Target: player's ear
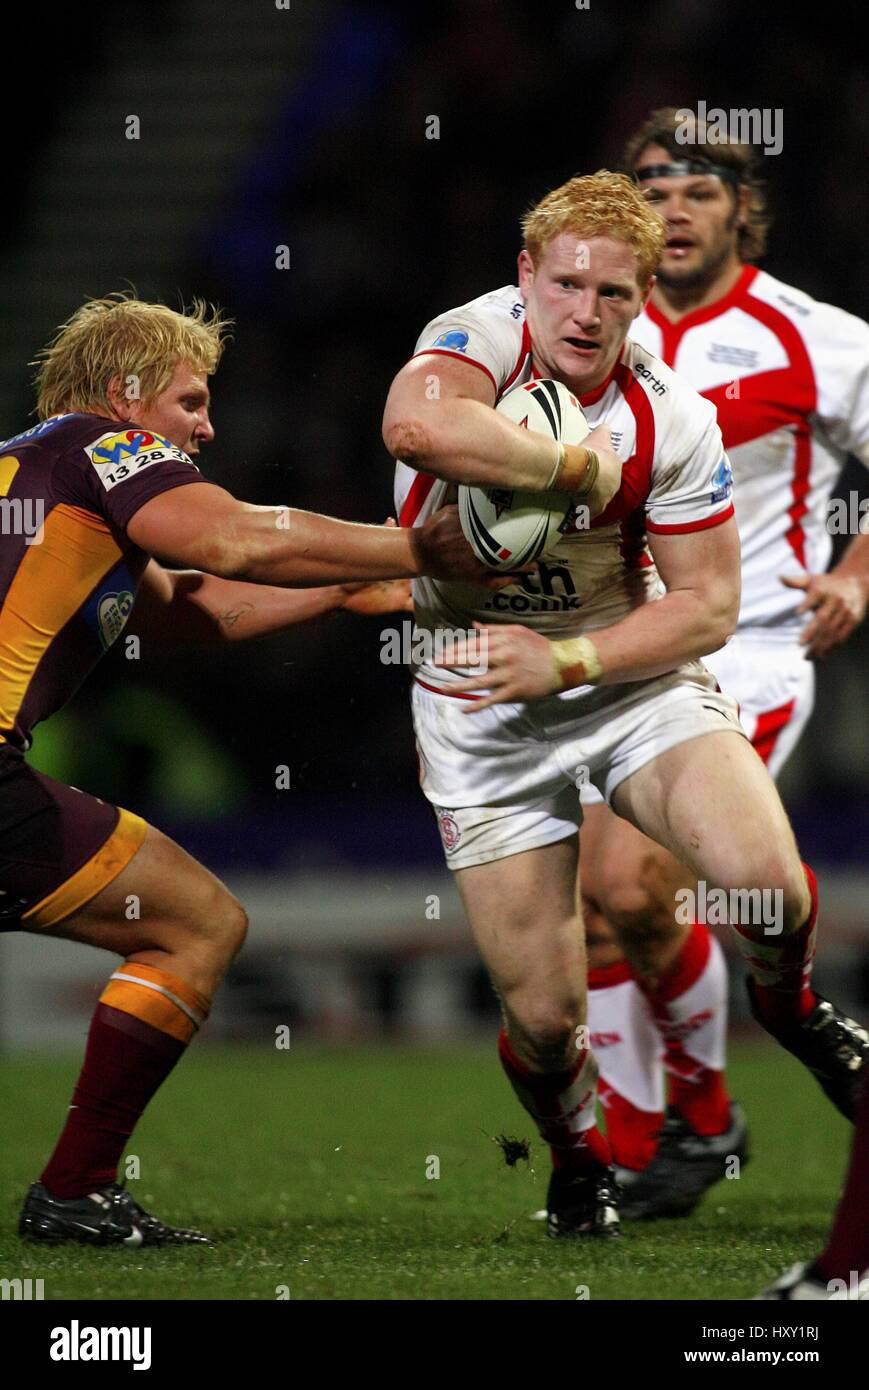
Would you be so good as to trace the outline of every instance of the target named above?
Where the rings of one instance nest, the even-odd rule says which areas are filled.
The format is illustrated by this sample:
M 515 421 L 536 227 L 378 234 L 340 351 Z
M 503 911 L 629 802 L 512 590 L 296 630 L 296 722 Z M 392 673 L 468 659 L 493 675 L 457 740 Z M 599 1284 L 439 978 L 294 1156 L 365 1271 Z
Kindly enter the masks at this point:
M 119 419 L 128 420 L 132 419 L 131 412 L 134 402 L 129 399 L 123 388 L 123 383 L 120 377 L 114 377 L 109 380 L 106 392 L 107 399 L 114 413 Z
M 641 296 L 639 304 L 635 314 L 634 318 L 638 317 L 645 307 L 650 297 L 656 282 L 656 277 L 653 273 L 649 278 L 646 288 L 641 291 Z
M 518 283 L 523 292 L 527 292 L 531 288 L 534 278 L 534 266 L 533 261 L 527 249 L 523 248 L 520 252 L 517 260 L 518 270 Z

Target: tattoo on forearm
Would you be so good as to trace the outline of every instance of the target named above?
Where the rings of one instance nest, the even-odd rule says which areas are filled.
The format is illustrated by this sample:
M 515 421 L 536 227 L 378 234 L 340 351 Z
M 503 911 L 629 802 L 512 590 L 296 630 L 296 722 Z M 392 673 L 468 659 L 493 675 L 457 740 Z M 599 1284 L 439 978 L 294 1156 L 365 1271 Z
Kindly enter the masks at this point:
M 250 602 L 243 602 L 221 614 L 219 618 L 221 625 L 227 628 L 231 628 L 235 626 L 239 619 L 247 613 L 253 611 L 254 605 Z

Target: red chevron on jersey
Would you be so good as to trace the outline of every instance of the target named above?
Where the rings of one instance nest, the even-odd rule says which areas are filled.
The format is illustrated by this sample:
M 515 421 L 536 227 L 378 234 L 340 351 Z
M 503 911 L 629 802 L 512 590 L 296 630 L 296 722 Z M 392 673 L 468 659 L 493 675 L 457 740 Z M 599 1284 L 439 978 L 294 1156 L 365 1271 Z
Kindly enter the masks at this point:
M 732 516 L 730 472 L 713 406 L 671 372 L 662 360 L 629 339 L 608 377 L 595 389 L 579 398 L 591 428 L 604 423 L 611 429 L 614 447 L 623 464 L 621 487 L 603 514 L 588 528 L 566 528 L 539 561 L 536 572 L 496 592 L 425 579 L 413 582 L 417 627 L 427 630 L 499 621 L 518 621 L 554 637 L 575 636 L 623 617 L 640 603 L 664 594 L 647 542 L 647 533 L 682 533 L 720 525 Z M 509 285 L 439 316 L 423 329 L 413 356 L 449 352 L 484 370 L 495 382 L 497 394 L 540 375 L 519 289 Z M 394 501 L 402 524 L 419 525 L 450 499 L 450 484 L 397 463 Z M 457 675 L 422 666 L 418 674 L 439 688 Z
M 743 580 L 740 626 L 801 626 L 796 610 L 802 595 L 781 585 L 779 575 L 824 571 L 829 563 L 832 543 L 826 525 L 828 500 L 849 451 L 869 465 L 869 325 L 833 306 L 821 303 L 752 266 L 745 266 L 733 288 L 723 297 L 670 323 L 656 305 L 650 303 L 634 324 L 631 336 L 659 355 L 715 406 L 734 475 L 734 502 L 741 543 Z
M 655 421 L 649 397 L 640 383 L 623 362 L 615 363 L 612 375 L 623 395 L 624 399 L 634 418 L 636 428 L 634 453 L 623 465 L 620 488 L 603 513 L 590 523 L 595 529 L 636 516 L 649 495 L 655 446 Z

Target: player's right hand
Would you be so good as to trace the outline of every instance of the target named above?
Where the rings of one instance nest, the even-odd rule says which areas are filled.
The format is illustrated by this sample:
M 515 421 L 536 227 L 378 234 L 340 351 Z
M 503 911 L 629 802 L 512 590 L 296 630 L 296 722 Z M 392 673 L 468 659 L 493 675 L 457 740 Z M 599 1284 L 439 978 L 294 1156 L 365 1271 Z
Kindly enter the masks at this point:
M 469 584 L 492 589 L 499 589 L 515 582 L 516 576 L 512 574 L 495 574 L 478 560 L 462 531 L 457 506 L 452 505 L 441 508 L 411 533 L 411 541 L 419 566 L 419 573 L 438 579 Z M 526 566 L 523 572 L 532 570 L 534 566 Z
M 593 450 L 597 454 L 599 461 L 599 472 L 593 489 L 589 496 L 581 499 L 589 509 L 591 516 L 596 516 L 603 512 L 618 490 L 621 484 L 622 462 L 614 452 L 610 428 L 605 423 L 594 428 L 579 445 L 566 446 L 567 451 L 584 448 Z
M 552 654 L 552 644 L 544 635 L 522 625 L 487 626 L 475 621 L 474 627 L 481 636 L 486 668 L 482 674 L 452 682 L 449 689 L 453 694 L 486 691 L 484 696 L 477 696 L 460 710 L 464 714 L 475 714 L 497 703 L 506 702 L 515 703 L 540 698 L 558 691 L 560 687 L 559 673 Z M 480 662 L 479 654 L 474 661 L 468 650 L 466 641 L 458 640 L 448 658 L 434 661 L 435 666 L 454 671 Z

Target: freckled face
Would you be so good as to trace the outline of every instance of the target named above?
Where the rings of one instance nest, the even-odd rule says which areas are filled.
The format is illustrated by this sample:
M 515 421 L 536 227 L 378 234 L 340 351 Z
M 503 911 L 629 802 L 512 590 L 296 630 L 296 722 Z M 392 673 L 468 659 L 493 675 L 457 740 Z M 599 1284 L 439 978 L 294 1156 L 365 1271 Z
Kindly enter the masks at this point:
M 544 375 L 559 379 L 579 395 L 589 392 L 604 381 L 618 358 L 632 322 L 646 302 L 654 282 L 642 289 L 637 281 L 637 256 L 628 243 L 618 238 L 602 236 L 582 240 L 574 233 L 564 233 L 552 239 L 545 247 L 536 266 L 525 249 L 519 256 L 519 283 L 524 298 L 535 366 Z

